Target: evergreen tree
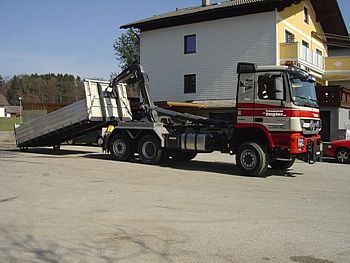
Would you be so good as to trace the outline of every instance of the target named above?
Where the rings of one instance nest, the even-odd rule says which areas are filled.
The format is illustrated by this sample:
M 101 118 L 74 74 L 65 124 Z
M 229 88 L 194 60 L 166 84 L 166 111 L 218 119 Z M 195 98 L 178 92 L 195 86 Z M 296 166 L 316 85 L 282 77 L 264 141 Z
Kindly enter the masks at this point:
M 115 51 L 115 53 L 119 62 L 119 66 L 123 69 L 124 69 L 134 64 L 139 64 L 140 62 L 140 34 L 138 31 L 134 32 L 130 29 L 125 33 L 124 33 L 118 38 L 113 46 Z

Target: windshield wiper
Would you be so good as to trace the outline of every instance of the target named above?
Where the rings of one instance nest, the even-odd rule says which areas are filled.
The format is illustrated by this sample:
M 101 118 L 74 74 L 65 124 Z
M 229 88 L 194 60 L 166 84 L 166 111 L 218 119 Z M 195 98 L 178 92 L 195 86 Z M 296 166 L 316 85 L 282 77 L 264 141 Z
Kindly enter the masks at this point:
M 310 101 L 305 97 L 296 95 L 296 96 L 293 97 L 302 99 L 306 101 L 309 107 L 311 107 Z
M 314 99 L 309 98 L 309 100 L 313 101 L 314 102 L 316 103 L 314 104 L 318 104 L 318 101 Z

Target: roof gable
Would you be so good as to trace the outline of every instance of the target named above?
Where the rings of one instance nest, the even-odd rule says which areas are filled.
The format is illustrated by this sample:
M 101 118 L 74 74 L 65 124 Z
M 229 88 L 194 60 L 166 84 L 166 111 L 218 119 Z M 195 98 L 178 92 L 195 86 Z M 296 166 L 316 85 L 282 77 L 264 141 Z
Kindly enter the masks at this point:
M 6 106 L 10 105 L 7 100 L 5 96 L 1 94 L 0 95 L 0 106 Z
M 224 18 L 264 12 L 273 11 L 277 8 L 280 11 L 293 4 L 301 2 L 301 0 L 230 0 L 220 3 L 216 3 L 206 6 L 200 6 L 185 8 L 151 17 L 127 24 L 121 26 L 122 29 L 131 28 L 138 28 L 142 31 L 146 31 L 175 26 L 201 22 Z M 324 33 L 329 33 L 348 36 L 347 29 L 338 5 L 337 0 L 310 0 L 313 6 L 317 16 L 317 20 L 322 25 Z

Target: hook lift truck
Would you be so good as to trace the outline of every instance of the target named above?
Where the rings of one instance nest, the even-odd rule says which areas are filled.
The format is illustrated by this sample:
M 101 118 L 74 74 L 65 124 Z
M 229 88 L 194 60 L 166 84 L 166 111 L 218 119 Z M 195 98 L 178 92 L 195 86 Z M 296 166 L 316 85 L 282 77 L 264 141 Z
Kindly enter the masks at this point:
M 136 65 L 125 70 L 110 82 L 95 80 L 85 80 L 86 99 L 82 100 L 15 129 L 17 146 L 22 149 L 39 146 L 53 146 L 57 149 L 62 142 L 103 127 L 108 127 L 105 138 L 103 148 L 119 161 L 129 161 L 137 152 L 142 164 L 158 164 L 167 159 L 178 161 L 189 161 L 199 153 L 209 153 L 215 151 L 236 155 L 236 164 L 243 175 L 264 176 L 269 165 L 276 170 L 285 170 L 292 166 L 297 158 L 310 164 L 315 163 L 321 155 L 322 145 L 320 135 L 321 123 L 313 79 L 307 72 L 292 66 L 259 66 L 249 63 L 238 63 L 237 69 L 238 79 L 235 117 L 232 121 L 216 120 L 196 115 L 156 107 L 149 95 L 149 79 L 142 66 Z M 126 90 L 131 87 L 139 89 L 141 105 L 138 114 L 132 114 Z

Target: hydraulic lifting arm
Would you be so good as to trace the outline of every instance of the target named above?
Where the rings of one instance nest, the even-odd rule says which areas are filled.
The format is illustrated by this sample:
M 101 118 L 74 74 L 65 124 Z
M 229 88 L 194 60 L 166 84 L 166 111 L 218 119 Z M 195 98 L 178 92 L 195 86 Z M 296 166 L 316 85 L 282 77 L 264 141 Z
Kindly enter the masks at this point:
M 151 122 L 159 122 L 158 113 L 160 113 L 172 117 L 176 119 L 188 121 L 199 124 L 210 125 L 227 126 L 228 123 L 223 121 L 215 120 L 196 115 L 186 113 L 182 113 L 157 107 L 151 99 L 148 91 L 149 89 L 149 80 L 148 76 L 141 65 L 134 65 L 121 72 L 112 82 L 112 86 L 115 87 L 117 83 L 125 83 L 129 86 L 133 86 L 137 85 L 140 91 L 143 100 L 142 105 L 145 111 L 147 116 Z
M 148 118 L 153 122 L 159 122 L 158 114 L 155 110 L 155 105 L 151 99 L 148 91 L 149 87 L 149 81 L 148 76 L 141 65 L 136 64 L 126 69 L 113 79 L 112 86 L 115 87 L 117 83 L 125 83 L 130 86 L 137 85 L 140 91 L 142 98 L 142 105 L 144 108 Z

